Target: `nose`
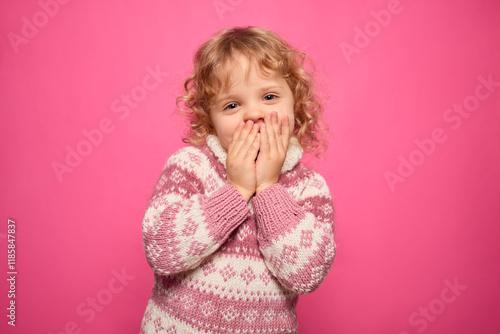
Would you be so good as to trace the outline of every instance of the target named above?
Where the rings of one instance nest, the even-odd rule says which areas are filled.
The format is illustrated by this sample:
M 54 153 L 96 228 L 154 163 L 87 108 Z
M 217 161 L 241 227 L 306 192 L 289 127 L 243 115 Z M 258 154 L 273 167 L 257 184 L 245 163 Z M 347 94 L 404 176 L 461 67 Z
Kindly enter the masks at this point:
M 259 124 L 264 123 L 264 118 L 266 114 L 266 111 L 261 107 L 252 107 L 254 108 L 249 108 L 245 113 L 244 117 L 244 121 L 251 120 L 255 123 Z

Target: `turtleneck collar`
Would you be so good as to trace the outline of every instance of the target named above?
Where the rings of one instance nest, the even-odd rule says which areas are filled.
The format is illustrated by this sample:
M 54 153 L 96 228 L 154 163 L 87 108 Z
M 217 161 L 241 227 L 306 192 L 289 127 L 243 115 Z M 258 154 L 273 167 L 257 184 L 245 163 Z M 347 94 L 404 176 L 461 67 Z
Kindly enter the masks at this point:
M 289 143 L 285 160 L 281 170 L 281 174 L 282 174 L 294 168 L 301 158 L 303 153 L 303 149 L 300 145 L 296 137 L 292 136 Z M 220 142 L 219 138 L 215 135 L 208 135 L 206 141 L 208 146 L 212 151 L 215 155 L 221 164 L 226 168 L 227 151 Z

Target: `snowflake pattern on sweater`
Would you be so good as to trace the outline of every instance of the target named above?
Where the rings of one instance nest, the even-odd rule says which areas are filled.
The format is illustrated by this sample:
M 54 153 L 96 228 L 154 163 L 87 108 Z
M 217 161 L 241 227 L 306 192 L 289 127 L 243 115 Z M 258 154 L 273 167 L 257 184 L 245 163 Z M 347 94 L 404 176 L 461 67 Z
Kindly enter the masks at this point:
M 149 203 L 142 225 L 143 241 L 146 258 L 154 273 L 154 285 L 141 325 L 141 334 L 162 333 L 176 334 L 187 333 L 297 333 L 298 327 L 295 309 L 299 294 L 310 293 L 320 286 L 332 266 L 336 250 L 333 227 L 333 206 L 329 190 L 323 177 L 299 162 L 303 151 L 295 137 L 291 138 L 286 157 L 278 182 L 255 196 L 247 203 L 237 189 L 226 182 L 225 162 L 227 154 L 216 136 L 210 135 L 203 147 L 187 146 L 177 151 L 168 159 Z

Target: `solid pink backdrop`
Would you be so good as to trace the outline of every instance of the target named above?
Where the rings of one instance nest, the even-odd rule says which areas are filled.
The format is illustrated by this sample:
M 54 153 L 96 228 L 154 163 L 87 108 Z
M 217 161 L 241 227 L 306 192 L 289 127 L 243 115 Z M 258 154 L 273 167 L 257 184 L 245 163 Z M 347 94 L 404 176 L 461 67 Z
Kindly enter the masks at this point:
M 2 134 L 0 254 L 5 268 L 0 288 L 2 310 L 1 333 L 137 333 L 152 288 L 153 274 L 146 261 L 142 245 L 141 224 L 149 196 L 167 158 L 180 147 L 184 121 L 171 113 L 191 67 L 193 53 L 212 33 L 226 26 L 253 25 L 273 29 L 303 51 L 316 63 L 319 84 L 325 97 L 325 115 L 331 131 L 330 146 L 323 162 L 306 156 L 304 160 L 326 177 L 335 203 L 337 255 L 331 271 L 322 286 L 310 295 L 301 296 L 297 309 L 300 334 L 331 333 L 500 333 L 499 273 L 500 131 L 500 26 L 498 1 L 428 1 L 392 0 L 348 2 L 312 1 L 305 2 L 224 0 L 208 1 L 7 1 L 0 2 L 1 32 L 0 130 Z M 16 327 L 7 325 L 8 304 L 7 231 L 9 217 L 16 223 Z

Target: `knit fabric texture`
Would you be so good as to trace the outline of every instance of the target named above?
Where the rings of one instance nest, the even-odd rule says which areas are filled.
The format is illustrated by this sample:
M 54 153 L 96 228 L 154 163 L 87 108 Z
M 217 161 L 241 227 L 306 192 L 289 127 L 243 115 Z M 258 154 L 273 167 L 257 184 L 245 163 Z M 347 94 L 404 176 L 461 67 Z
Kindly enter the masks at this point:
M 225 164 L 227 153 L 216 136 L 209 136 L 203 147 L 187 146 L 177 151 L 168 159 L 152 195 L 142 223 L 143 242 L 146 258 L 154 273 L 154 285 L 142 321 L 140 334 L 163 333 L 176 334 L 187 333 L 298 333 L 298 324 L 295 309 L 300 294 L 310 293 L 320 286 L 332 266 L 336 250 L 333 227 L 333 206 L 329 190 L 323 177 L 299 162 L 303 151 L 295 137 L 291 138 L 286 157 L 278 182 L 256 195 L 247 204 L 235 186 L 226 182 Z

